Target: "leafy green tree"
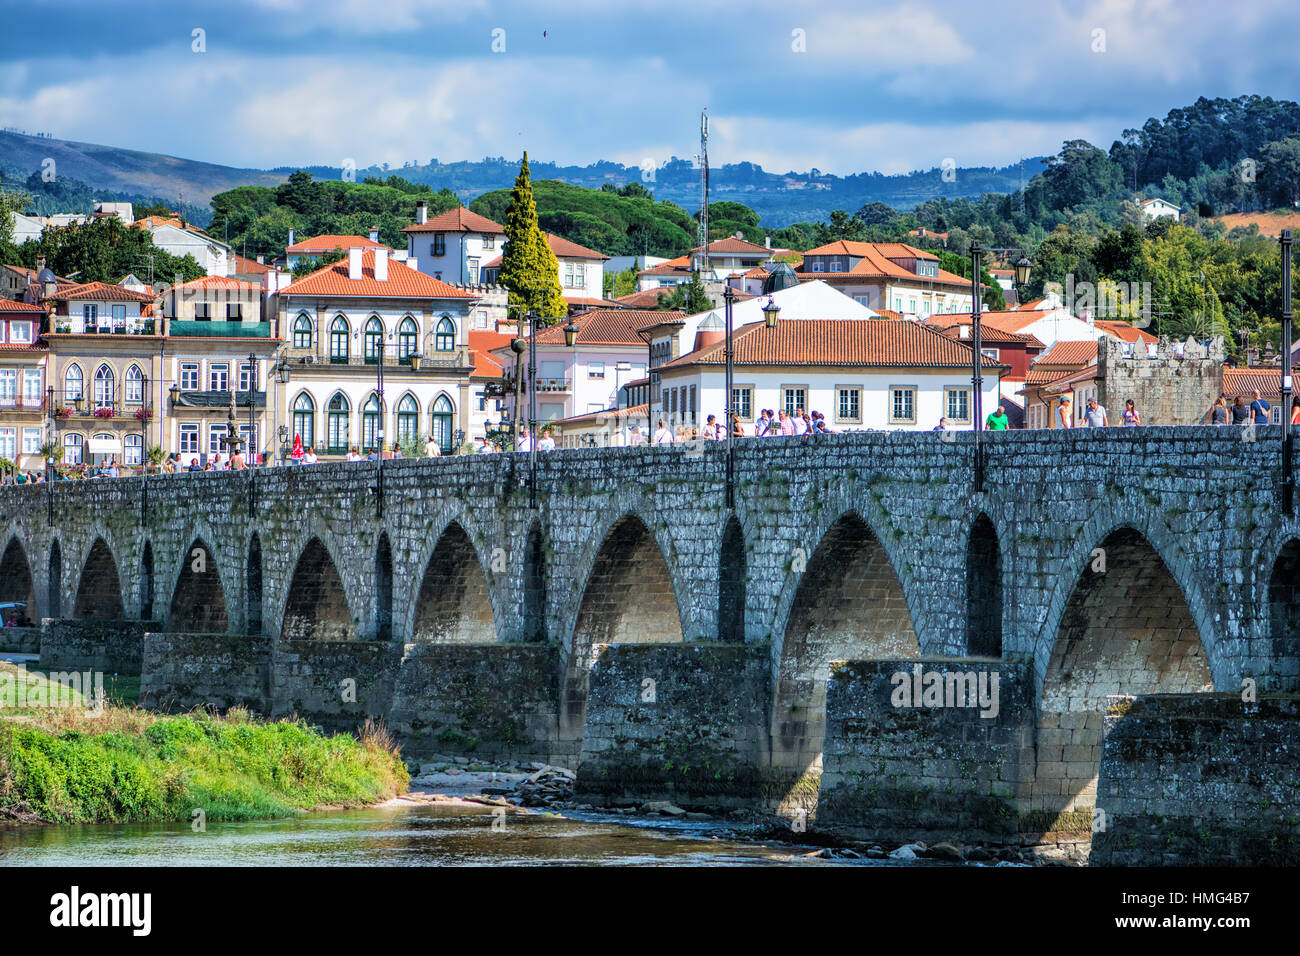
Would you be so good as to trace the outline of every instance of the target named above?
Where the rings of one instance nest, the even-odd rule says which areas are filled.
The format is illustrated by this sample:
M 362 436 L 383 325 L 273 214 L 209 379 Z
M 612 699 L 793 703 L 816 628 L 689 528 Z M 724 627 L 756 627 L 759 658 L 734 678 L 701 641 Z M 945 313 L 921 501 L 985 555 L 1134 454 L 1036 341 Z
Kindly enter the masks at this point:
M 1270 204 L 1280 207 L 1291 207 L 1300 202 L 1300 137 L 1289 137 L 1282 140 L 1267 144 L 1261 151 L 1261 159 L 1259 173 L 1259 186 Z
M 45 255 L 48 267 L 58 274 L 73 277 L 82 282 L 101 281 L 113 284 L 131 272 L 146 280 L 158 282 L 190 281 L 206 274 L 191 255 L 176 257 L 156 247 L 148 230 L 124 226 L 117 217 L 100 217 L 89 222 L 56 229 L 46 229 L 39 241 L 25 243 L 20 251 L 24 266 L 33 267 L 38 256 Z
M 318 255 L 301 259 L 293 266 L 291 273 L 295 281 L 313 273 L 327 266 L 340 261 L 348 256 L 344 250 L 334 250 Z
M 26 210 L 32 199 L 29 193 L 19 190 L 8 191 L 0 190 L 0 244 L 11 245 L 14 237 L 13 224 L 13 213 L 22 213 Z
M 685 285 L 684 296 L 687 313 L 693 315 L 708 311 L 714 307 L 712 301 L 707 294 L 698 271 L 692 273 L 692 279 Z
M 981 295 L 981 304 L 984 309 L 995 311 L 1005 310 L 1007 306 L 1003 292 L 999 284 L 993 279 L 986 266 L 981 263 L 981 281 L 983 288 Z M 971 257 L 941 250 L 937 252 L 940 268 L 969 279 L 971 274 Z
M 535 312 L 543 318 L 557 318 L 566 314 L 567 309 L 559 283 L 558 263 L 539 227 L 527 156 L 525 151 L 503 224 L 506 239 L 502 254 L 502 263 L 498 273 L 498 281 L 509 290 L 509 305 L 523 312 Z

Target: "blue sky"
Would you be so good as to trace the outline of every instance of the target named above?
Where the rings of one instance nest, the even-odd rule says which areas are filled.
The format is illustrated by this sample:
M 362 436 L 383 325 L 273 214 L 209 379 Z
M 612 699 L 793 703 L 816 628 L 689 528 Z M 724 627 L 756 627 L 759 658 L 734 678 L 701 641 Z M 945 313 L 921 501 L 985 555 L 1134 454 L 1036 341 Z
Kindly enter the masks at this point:
M 710 108 L 712 164 L 752 160 L 773 171 L 896 172 L 935 167 L 950 156 L 961 166 L 1011 163 L 1022 156 L 1055 152 L 1065 138 L 1084 138 L 1106 148 L 1121 130 L 1198 98 L 1255 93 L 1300 100 L 1300 72 L 1294 61 L 1300 6 L 1269 0 L 1227 4 L 1185 0 L 1011 0 L 1007 2 L 718 2 L 714 0 L 567 0 L 563 3 L 505 3 L 486 0 L 226 0 L 183 4 L 175 0 L 0 0 L 6 39 L 0 51 L 0 125 L 238 166 L 427 162 L 519 155 L 581 165 L 602 158 L 637 164 L 696 153 L 699 109 Z M 204 30 L 205 51 L 195 53 L 195 29 Z

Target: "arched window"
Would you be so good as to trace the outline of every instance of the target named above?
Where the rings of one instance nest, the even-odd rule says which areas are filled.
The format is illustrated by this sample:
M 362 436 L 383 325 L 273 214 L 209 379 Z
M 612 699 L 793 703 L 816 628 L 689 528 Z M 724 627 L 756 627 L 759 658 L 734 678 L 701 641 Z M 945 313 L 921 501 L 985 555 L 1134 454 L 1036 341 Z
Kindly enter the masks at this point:
M 349 356 L 349 339 L 350 331 L 348 322 L 344 316 L 340 315 L 335 317 L 331 325 L 330 336 L 330 363 L 335 364 L 347 364 Z
M 439 351 L 453 351 L 455 346 L 455 327 L 450 318 L 444 315 L 439 321 L 436 328 L 435 348 Z
M 362 409 L 362 439 L 363 451 L 368 452 L 378 450 L 381 414 L 379 400 L 373 392 Z
M 127 465 L 139 465 L 142 461 L 143 439 L 140 434 L 128 433 L 124 438 L 124 452 L 123 463 Z
M 144 377 L 140 368 L 133 363 L 128 369 L 125 378 L 125 400 L 129 403 L 142 404 L 144 399 Z
M 419 437 L 418 418 L 418 404 L 412 395 L 407 394 L 399 402 L 397 406 L 397 439 L 398 443 L 417 442 Z
M 408 316 L 401 321 L 398 333 L 398 351 L 399 361 L 404 362 L 408 361 L 410 356 L 418 351 L 418 327 L 412 318 Z
M 444 394 L 439 396 L 432 406 L 431 415 L 431 435 L 437 443 L 442 453 L 449 454 L 453 451 L 453 406 L 449 398 Z
M 97 370 L 94 377 L 94 397 L 96 407 L 112 407 L 114 399 L 114 388 L 115 380 L 113 370 L 104 363 Z
M 364 335 L 364 361 L 368 364 L 378 364 L 382 349 L 384 329 L 381 320 L 376 316 L 371 316 L 366 325 Z
M 293 348 L 307 349 L 312 347 L 312 323 L 310 317 L 302 312 L 295 320 L 293 330 Z
M 82 460 L 83 437 L 79 434 L 66 434 L 64 437 L 64 462 L 68 464 L 79 464 Z
M 314 404 L 310 396 L 305 392 L 299 395 L 293 406 L 293 436 L 300 438 L 304 450 L 314 445 Z
M 83 373 L 78 365 L 72 364 L 65 370 L 65 399 L 69 401 L 77 401 L 83 397 Z
M 327 453 L 332 454 L 346 454 L 348 450 L 349 422 L 349 404 L 343 393 L 337 392 L 331 399 L 327 407 Z

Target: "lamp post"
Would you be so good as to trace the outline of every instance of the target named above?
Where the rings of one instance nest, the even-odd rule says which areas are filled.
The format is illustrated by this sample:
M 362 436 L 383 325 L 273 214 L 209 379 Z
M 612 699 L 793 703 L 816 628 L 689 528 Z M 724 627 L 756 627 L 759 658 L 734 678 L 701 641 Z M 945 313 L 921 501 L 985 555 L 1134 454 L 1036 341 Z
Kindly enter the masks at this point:
M 733 306 L 735 295 L 733 288 L 729 283 L 724 290 L 725 342 L 725 412 L 727 443 L 725 499 L 727 509 L 734 509 L 734 435 L 733 414 L 734 392 L 733 388 L 734 370 L 733 337 Z
M 378 341 L 377 390 L 377 396 L 379 408 L 379 418 L 376 438 L 378 447 L 377 474 L 376 518 L 382 519 L 383 513 L 384 487 L 383 482 L 383 457 L 385 449 L 385 439 L 384 428 L 386 413 L 383 394 L 383 372 L 386 342 L 381 335 Z
M 54 391 L 53 386 L 47 386 L 47 401 L 51 424 L 49 442 L 51 454 L 46 456 L 46 482 L 48 486 L 47 491 L 47 514 L 49 525 L 53 524 L 54 511 L 53 506 L 53 450 L 58 447 L 57 416 L 54 401 Z
M 529 509 L 536 509 L 537 505 L 536 495 L 537 483 L 537 419 L 536 400 L 537 390 L 536 367 L 536 337 L 541 327 L 541 317 L 533 310 L 526 314 L 530 327 L 528 343 L 529 362 L 528 369 L 530 475 L 529 484 Z M 571 349 L 575 347 L 579 329 L 571 317 L 563 330 L 566 347 Z M 511 345 L 517 355 L 521 353 L 517 338 Z
M 148 425 L 150 410 L 149 401 L 151 397 L 148 376 L 142 376 L 142 399 L 140 419 L 142 444 L 141 449 L 142 500 L 141 509 L 141 528 L 145 526 L 148 502 L 147 495 L 148 435 Z
M 1283 441 L 1282 445 L 1283 511 L 1288 516 L 1292 514 L 1294 481 L 1292 456 L 1294 439 L 1290 405 L 1292 391 L 1291 368 L 1292 322 L 1293 318 L 1291 278 L 1292 266 L 1292 233 L 1290 229 L 1283 229 L 1279 238 L 1281 250 L 1281 288 L 1282 362 L 1280 399 L 1282 408 L 1280 417 L 1283 425 Z

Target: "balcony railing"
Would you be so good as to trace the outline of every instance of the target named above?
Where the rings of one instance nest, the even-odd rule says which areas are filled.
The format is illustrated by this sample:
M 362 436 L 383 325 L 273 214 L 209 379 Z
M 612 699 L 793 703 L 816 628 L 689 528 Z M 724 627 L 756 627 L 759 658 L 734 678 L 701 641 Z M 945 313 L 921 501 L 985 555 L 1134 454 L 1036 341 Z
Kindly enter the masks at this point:
M 139 335 L 156 335 L 156 320 L 152 318 L 130 317 L 124 320 L 101 317 L 94 321 L 88 322 L 82 316 L 61 316 L 56 315 L 53 319 L 55 334 Z
M 58 419 L 80 418 L 133 419 L 140 408 L 144 407 L 144 402 L 139 398 L 124 399 L 121 389 L 117 389 L 110 395 L 83 392 L 79 394 L 65 390 L 54 390 L 44 403 L 44 410 Z
M 537 392 L 566 392 L 571 391 L 571 381 L 566 378 L 541 378 L 539 377 L 537 381 Z
M 8 395 L 0 394 L 0 409 L 11 410 L 45 412 L 47 405 L 45 396 L 36 397 L 17 395 Z
M 421 356 L 421 370 L 430 369 L 452 370 L 472 367 L 468 347 L 459 346 L 452 350 L 424 352 Z M 323 361 L 328 365 L 375 368 L 379 363 L 378 356 L 367 356 L 359 351 L 350 351 L 348 355 L 329 354 Z M 390 345 L 383 356 L 385 369 L 394 368 L 409 368 L 412 360 L 409 355 L 399 357 Z M 303 357 L 316 355 L 314 350 L 290 348 L 286 350 L 288 358 L 295 361 Z

